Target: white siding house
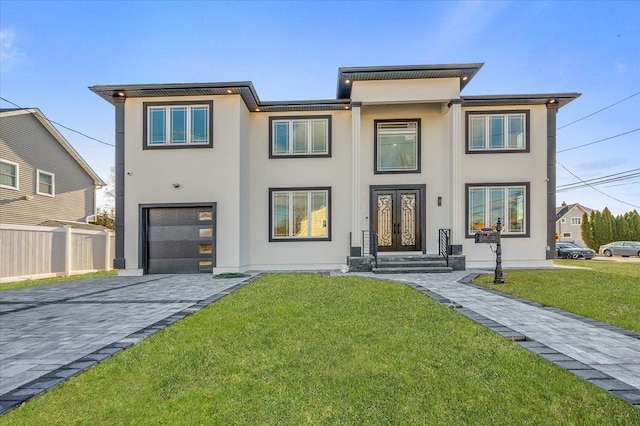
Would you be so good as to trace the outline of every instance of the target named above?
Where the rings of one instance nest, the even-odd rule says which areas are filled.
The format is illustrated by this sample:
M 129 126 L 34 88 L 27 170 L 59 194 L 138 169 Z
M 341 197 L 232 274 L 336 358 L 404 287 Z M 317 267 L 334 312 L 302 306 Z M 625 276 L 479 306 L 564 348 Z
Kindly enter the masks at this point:
M 503 224 L 503 261 L 506 266 L 546 266 L 555 254 L 555 118 L 557 110 L 580 95 L 572 93 L 484 96 L 464 96 L 460 93 L 483 64 L 436 65 L 339 68 L 336 100 L 261 102 L 251 82 L 93 86 L 89 88 L 116 107 L 116 266 L 124 274 L 195 272 L 232 272 L 250 270 L 339 269 L 348 259 L 368 254 L 371 234 L 379 253 L 440 254 L 440 230 L 449 230 L 451 251 L 464 254 L 468 266 L 490 266 L 496 258 L 487 245 L 474 243 L 474 235 L 480 228 L 493 227 L 499 217 Z

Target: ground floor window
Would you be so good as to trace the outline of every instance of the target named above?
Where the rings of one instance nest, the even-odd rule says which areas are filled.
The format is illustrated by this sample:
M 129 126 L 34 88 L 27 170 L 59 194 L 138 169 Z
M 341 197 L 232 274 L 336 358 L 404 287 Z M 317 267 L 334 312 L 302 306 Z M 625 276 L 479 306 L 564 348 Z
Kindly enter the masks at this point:
M 326 187 L 316 188 L 273 188 L 269 189 L 270 205 L 270 241 L 330 240 L 331 236 L 330 229 L 330 188 Z
M 472 236 L 478 231 L 484 228 L 490 228 L 494 229 L 499 218 L 502 224 L 502 235 L 529 236 L 528 205 L 529 183 L 518 183 L 516 184 L 466 184 L 467 204 L 467 227 L 468 237 Z

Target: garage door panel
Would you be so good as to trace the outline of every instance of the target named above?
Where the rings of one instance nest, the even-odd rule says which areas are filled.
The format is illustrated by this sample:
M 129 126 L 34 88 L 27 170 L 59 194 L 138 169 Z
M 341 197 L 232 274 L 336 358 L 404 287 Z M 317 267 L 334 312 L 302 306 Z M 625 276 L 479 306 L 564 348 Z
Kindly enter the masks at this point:
M 185 274 L 203 272 L 212 272 L 212 262 L 209 260 L 205 260 L 193 258 L 188 258 L 184 259 L 149 259 L 149 273 L 158 274 Z
M 154 259 L 157 258 L 165 259 L 170 258 L 191 258 L 210 259 L 212 256 L 212 248 L 210 242 L 205 242 L 201 244 L 188 241 L 176 241 L 169 244 L 163 241 L 158 242 L 149 242 L 148 247 L 148 253 L 149 257 Z
M 210 225 L 212 221 L 211 218 L 211 208 L 204 207 L 200 208 L 165 208 L 149 209 L 149 226 L 176 226 L 199 225 L 203 223 Z M 206 212 L 210 213 L 207 215 L 203 214 Z
M 200 237 L 201 229 L 204 234 L 211 234 L 211 225 L 208 226 L 153 226 L 149 227 L 148 236 L 148 241 L 185 241 L 210 240 L 210 237 Z

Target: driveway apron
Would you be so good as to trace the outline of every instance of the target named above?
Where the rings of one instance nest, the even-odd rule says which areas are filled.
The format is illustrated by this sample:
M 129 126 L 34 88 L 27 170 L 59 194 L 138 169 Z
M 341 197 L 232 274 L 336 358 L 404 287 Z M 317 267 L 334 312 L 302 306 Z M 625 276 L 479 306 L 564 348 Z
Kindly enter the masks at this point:
M 254 278 L 215 279 L 208 275 L 149 275 L 141 277 L 110 277 L 5 291 L 0 291 L 0 414 L 35 396 L 132 345 L 253 280 Z

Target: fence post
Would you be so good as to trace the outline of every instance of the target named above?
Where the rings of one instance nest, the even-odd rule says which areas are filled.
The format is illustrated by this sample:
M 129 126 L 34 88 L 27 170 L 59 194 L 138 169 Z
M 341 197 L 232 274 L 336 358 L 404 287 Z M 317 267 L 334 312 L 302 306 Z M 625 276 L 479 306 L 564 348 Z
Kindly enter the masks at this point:
M 64 245 L 65 243 L 64 268 L 64 276 L 71 276 L 72 264 L 72 228 L 68 225 L 64 225 L 65 231 L 65 240 Z
M 108 229 L 104 230 L 105 243 L 104 270 L 108 271 L 112 269 L 111 248 L 111 235 L 112 231 Z

